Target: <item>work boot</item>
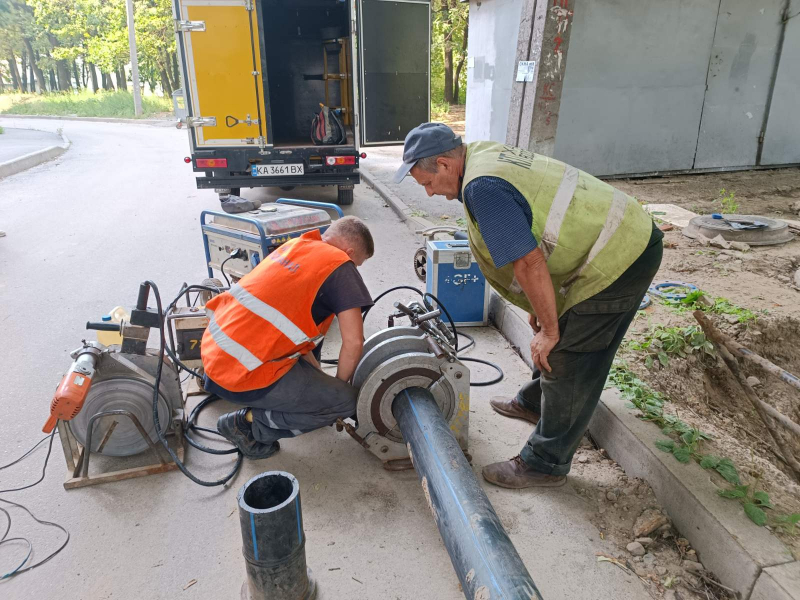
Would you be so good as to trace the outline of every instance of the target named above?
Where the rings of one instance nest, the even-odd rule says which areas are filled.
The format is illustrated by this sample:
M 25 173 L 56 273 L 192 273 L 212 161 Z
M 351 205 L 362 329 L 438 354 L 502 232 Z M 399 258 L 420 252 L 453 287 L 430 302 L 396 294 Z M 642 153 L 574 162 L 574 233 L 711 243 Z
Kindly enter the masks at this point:
M 281 448 L 277 440 L 271 444 L 266 444 L 256 441 L 253 435 L 251 423 L 246 419 L 247 409 L 240 410 L 220 416 L 217 423 L 217 429 L 221 435 L 237 447 L 245 457 L 254 460 L 265 459 L 276 453 Z
M 491 464 L 484 467 L 482 471 L 483 476 L 488 482 L 501 487 L 512 489 L 519 489 L 531 487 L 560 487 L 566 483 L 566 476 L 547 475 L 536 470 L 529 466 L 518 455 L 510 460 Z
M 521 405 L 515 397 L 510 398 L 499 396 L 495 396 L 490 401 L 491 407 L 498 413 L 504 416 L 523 419 L 535 425 L 537 424 L 540 418 L 540 414 L 530 410 Z

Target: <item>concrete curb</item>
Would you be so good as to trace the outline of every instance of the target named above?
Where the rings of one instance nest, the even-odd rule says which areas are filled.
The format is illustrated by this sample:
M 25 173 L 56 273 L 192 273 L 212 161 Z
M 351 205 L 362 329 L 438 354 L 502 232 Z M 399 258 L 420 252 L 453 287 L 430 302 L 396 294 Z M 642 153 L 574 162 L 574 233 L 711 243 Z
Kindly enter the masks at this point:
M 647 480 L 659 501 L 666 509 L 674 524 L 698 552 L 703 564 L 717 575 L 723 584 L 737 590 L 743 600 L 797 600 L 800 596 L 800 563 L 794 560 L 789 549 L 765 529 L 756 526 L 748 520 L 738 503 L 719 497 L 709 473 L 695 464 L 682 464 L 655 447 L 655 440 L 665 438 L 656 427 L 637 418 L 616 390 L 607 390 L 602 397 L 589 428 L 591 435 L 629 475 Z
M 65 153 L 69 148 L 71 143 L 67 137 L 61 132 L 62 144 L 48 147 L 38 151 L 33 152 L 0 164 L 0 178 L 16 174 L 53 159 Z
M 398 216 L 402 222 L 404 222 L 415 232 L 420 229 L 425 229 L 436 226 L 433 222 L 423 218 L 411 215 L 412 210 L 395 194 L 384 184 L 378 180 L 376 176 L 367 169 L 360 165 L 359 170 L 363 180 L 381 196 Z
M 168 119 L 134 119 L 128 118 L 94 117 L 65 116 L 49 115 L 21 115 L 4 113 L 0 114 L 0 118 L 5 118 L 61 120 L 84 121 L 94 122 L 115 123 L 140 124 L 163 126 L 174 126 L 177 121 Z

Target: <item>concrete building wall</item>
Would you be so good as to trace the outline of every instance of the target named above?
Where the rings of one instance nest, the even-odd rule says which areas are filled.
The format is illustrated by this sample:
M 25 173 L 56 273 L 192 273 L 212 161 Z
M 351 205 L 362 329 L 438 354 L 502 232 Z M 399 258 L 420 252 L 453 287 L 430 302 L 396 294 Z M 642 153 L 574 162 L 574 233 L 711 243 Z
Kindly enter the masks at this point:
M 789 19 L 782 34 L 783 11 L 790 15 L 800 10 L 800 0 L 524 0 L 471 0 L 466 123 L 468 140 L 487 139 L 504 142 L 510 139 L 528 140 L 529 149 L 551 155 L 597 175 L 630 174 L 699 169 L 800 163 L 800 68 L 800 17 Z M 530 47 L 520 59 L 520 27 L 533 26 L 533 14 L 546 13 L 544 35 L 531 37 L 540 47 L 542 66 L 558 54 L 560 92 L 551 94 L 553 69 L 538 68 L 535 82 L 525 84 L 524 109 L 512 97 L 517 61 L 535 55 Z M 542 126 L 539 110 L 550 124 L 549 145 L 535 142 Z M 525 116 L 515 134 L 508 118 L 509 108 Z
M 522 0 L 470 0 L 470 11 L 467 74 L 467 102 L 466 107 L 467 141 L 484 140 L 505 141 L 511 90 L 515 74 L 515 55 L 520 19 Z

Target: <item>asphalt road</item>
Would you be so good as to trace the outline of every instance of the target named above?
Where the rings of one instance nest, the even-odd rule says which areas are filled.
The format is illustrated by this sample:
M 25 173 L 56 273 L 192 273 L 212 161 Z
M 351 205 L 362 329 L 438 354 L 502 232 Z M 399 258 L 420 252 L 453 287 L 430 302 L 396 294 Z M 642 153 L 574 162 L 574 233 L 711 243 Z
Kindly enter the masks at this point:
M 56 441 L 44 482 L 33 489 L 2 495 L 31 509 L 38 518 L 63 524 L 72 536 L 64 552 L 37 570 L 0 582 L 2 599 L 236 599 L 245 574 L 235 500 L 239 486 L 263 470 L 285 469 L 297 476 L 301 484 L 308 561 L 318 580 L 321 599 L 458 599 L 463 597 L 414 472 L 390 473 L 350 438 L 327 428 L 285 442 L 280 453 L 267 461 L 248 462 L 231 489 L 201 489 L 177 472 L 71 491 L 62 489 L 66 466 Z M 182 160 L 187 153 L 186 134 L 165 126 L 2 118 L 0 125 L 48 130 L 62 127 L 74 144 L 62 158 L 0 181 L 0 226 L 9 236 L 0 240 L 0 358 L 4 374 L 0 395 L 0 466 L 10 462 L 39 440 L 52 394 L 70 360 L 68 354 L 87 336 L 83 323 L 97 319 L 116 305 L 134 305 L 139 282 L 152 278 L 169 297 L 186 281 L 198 282 L 206 276 L 198 216 L 203 209 L 219 209 L 215 193 L 195 189 L 191 170 Z M 596 560 L 595 552 L 612 552 L 589 521 L 595 509 L 568 487 L 522 492 L 485 488 L 545 598 L 626 600 L 650 597 L 638 579 Z M 512 394 L 530 375 L 521 360 L 493 329 L 478 330 L 476 354 L 501 363 L 507 379 L 492 388 L 475 388 L 471 400 L 471 448 L 476 474 L 483 464 L 515 455 L 529 432 L 527 424 L 498 417 L 487 406 L 492 394 Z M 377 255 L 361 269 L 373 294 L 399 283 L 417 284 L 411 267 L 416 238 L 370 188 L 358 186 L 354 205 L 345 211 L 365 219 L 377 239 Z M 61 543 L 60 532 L 35 523 L 13 506 L 11 536 L 30 536 L 35 548 L 33 560 L 40 560 Z M 0 473 L 0 490 L 37 480 L 45 457 L 44 445 L 21 463 Z M 230 468 L 230 459 L 188 452 L 188 464 L 203 477 L 218 477 Z M 21 545 L 0 545 L 0 575 L 14 568 L 26 549 Z M 384 325 L 390 303 L 371 312 L 368 332 Z M 335 189 L 310 191 L 311 198 L 333 200 Z M 217 407 L 204 417 L 210 425 L 223 407 Z M 275 197 L 264 190 L 254 190 L 244 196 Z M 489 375 L 476 369 L 475 380 Z M 576 478 L 584 488 L 593 483 Z

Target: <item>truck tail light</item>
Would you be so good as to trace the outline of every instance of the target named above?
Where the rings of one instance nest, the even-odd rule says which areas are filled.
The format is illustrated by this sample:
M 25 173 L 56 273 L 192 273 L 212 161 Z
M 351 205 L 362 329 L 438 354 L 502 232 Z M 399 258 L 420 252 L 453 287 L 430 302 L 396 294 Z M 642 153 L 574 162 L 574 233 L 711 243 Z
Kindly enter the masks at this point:
M 342 165 L 354 165 L 356 156 L 340 156 L 338 157 L 334 156 L 330 156 L 326 158 L 327 165 L 331 166 Z
M 225 158 L 206 159 L 198 158 L 196 161 L 196 168 L 223 168 L 227 167 L 227 159 Z

